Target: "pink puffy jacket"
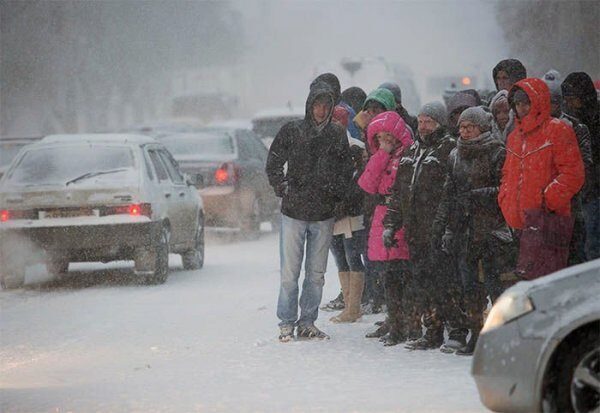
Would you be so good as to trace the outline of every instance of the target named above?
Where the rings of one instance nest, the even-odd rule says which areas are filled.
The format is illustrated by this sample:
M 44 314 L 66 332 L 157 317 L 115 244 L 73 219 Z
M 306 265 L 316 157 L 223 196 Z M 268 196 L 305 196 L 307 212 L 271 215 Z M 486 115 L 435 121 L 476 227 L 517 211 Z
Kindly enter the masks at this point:
M 367 164 L 363 173 L 358 181 L 359 186 L 369 194 L 389 195 L 395 179 L 399 163 L 403 153 L 413 142 L 411 133 L 404 121 L 396 112 L 389 111 L 377 115 L 369 124 L 367 128 L 367 141 L 372 155 Z M 372 261 L 387 261 L 400 259 L 405 260 L 409 259 L 409 252 L 407 244 L 404 238 L 404 229 L 398 230 L 395 235 L 398 246 L 387 250 L 383 244 L 382 235 L 384 230 L 383 221 L 387 211 L 387 207 L 381 204 L 376 206 L 371 224 L 368 241 L 368 258 Z M 391 154 L 379 149 L 379 144 L 375 137 L 379 132 L 389 132 L 401 143 Z

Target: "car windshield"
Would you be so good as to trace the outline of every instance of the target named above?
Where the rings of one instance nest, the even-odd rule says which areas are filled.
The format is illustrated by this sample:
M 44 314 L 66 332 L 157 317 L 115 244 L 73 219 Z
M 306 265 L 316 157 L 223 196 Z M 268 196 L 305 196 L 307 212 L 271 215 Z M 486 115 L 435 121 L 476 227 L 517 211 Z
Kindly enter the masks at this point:
M 83 175 L 115 170 L 124 171 L 134 168 L 134 159 L 131 149 L 126 146 L 83 145 L 56 146 L 31 150 L 27 151 L 17 166 L 9 176 L 8 181 L 14 184 L 28 185 L 33 184 L 64 184 Z
M 223 134 L 192 134 L 184 136 L 175 136 L 161 141 L 174 156 L 183 155 L 200 154 L 212 156 L 217 155 L 230 155 L 235 153 L 233 140 L 229 135 Z
M 8 165 L 16 155 L 20 149 L 25 145 L 23 144 L 0 144 L 0 167 Z

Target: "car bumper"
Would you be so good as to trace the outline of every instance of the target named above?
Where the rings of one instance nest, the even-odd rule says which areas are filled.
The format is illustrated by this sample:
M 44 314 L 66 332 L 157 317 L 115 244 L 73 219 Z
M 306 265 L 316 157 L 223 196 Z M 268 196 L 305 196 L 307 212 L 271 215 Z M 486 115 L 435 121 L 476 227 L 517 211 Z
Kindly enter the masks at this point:
M 481 401 L 489 409 L 499 412 L 535 412 L 540 410 L 540 398 L 535 389 L 537 360 L 542 350 L 544 340 L 540 338 L 522 338 L 519 332 L 518 322 L 512 322 L 480 335 L 474 355 L 472 365 L 472 374 L 477 385 Z
M 209 188 L 200 191 L 204 206 L 205 219 L 206 224 L 212 226 L 226 226 L 235 227 L 239 225 L 243 215 L 243 211 L 241 211 L 242 200 L 241 199 L 241 192 L 236 191 L 234 187 L 227 187 L 223 188 Z
M 161 223 L 153 221 L 146 217 L 120 217 L 115 220 L 103 220 L 103 218 L 90 217 L 90 218 L 73 220 L 65 219 L 47 220 L 38 222 L 25 220 L 12 222 L 8 225 L 4 224 L 0 227 L 0 246 L 5 247 L 6 243 L 17 242 L 21 240 L 29 241 L 46 250 L 67 250 L 71 251 L 84 250 L 96 250 L 121 248 L 125 247 L 134 248 L 154 245 L 159 238 Z

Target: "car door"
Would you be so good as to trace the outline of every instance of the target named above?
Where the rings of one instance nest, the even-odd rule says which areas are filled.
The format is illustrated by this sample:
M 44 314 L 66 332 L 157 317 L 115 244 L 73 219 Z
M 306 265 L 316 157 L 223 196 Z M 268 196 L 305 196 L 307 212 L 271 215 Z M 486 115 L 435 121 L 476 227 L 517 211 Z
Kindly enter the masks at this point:
M 158 147 L 153 147 L 148 149 L 148 154 L 157 176 L 158 180 L 159 191 L 158 195 L 164 206 L 165 211 L 164 214 L 169 221 L 171 226 L 171 244 L 177 244 L 182 236 L 179 234 L 182 223 L 178 222 L 177 207 L 173 201 L 175 192 L 174 186 L 168 173 L 167 168 L 160 156 Z
M 172 211 L 173 221 L 177 227 L 177 232 L 176 236 L 173 240 L 174 243 L 179 244 L 188 242 L 194 239 L 197 225 L 197 218 L 198 214 L 197 205 L 197 200 L 191 186 L 188 185 L 183 174 L 179 171 L 177 163 L 166 149 L 162 149 L 157 152 L 166 168 L 172 183 L 172 194 L 170 211 Z

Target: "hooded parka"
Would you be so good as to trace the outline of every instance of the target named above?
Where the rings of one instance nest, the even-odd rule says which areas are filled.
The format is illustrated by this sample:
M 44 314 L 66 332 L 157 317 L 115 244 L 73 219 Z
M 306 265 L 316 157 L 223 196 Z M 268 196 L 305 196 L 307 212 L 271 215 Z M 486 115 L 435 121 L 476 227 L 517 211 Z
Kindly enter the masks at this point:
M 514 111 L 513 96 L 516 90 L 521 89 L 527 94 L 531 104 L 529 113 L 522 119 L 517 118 L 515 128 L 508 137 L 506 148 L 506 158 L 502 171 L 502 177 L 498 199 L 501 210 L 509 226 L 513 228 L 523 229 L 526 210 L 545 208 L 560 215 L 570 216 L 571 199 L 581 188 L 585 179 L 583 163 L 575 134 L 571 128 L 563 122 L 550 116 L 550 95 L 548 87 L 542 79 L 528 78 L 515 83 L 509 94 L 509 101 Z
M 326 82 L 314 82 L 311 87 L 306 104 L 305 119 L 292 121 L 284 125 L 278 133 L 270 148 L 266 166 L 266 171 L 271 185 L 277 195 L 282 197 L 282 213 L 292 218 L 307 221 L 321 221 L 334 217 L 334 210 L 336 203 L 343 199 L 352 176 L 353 168 L 346 132 L 342 127 L 330 122 L 336 98 L 335 93 Z M 331 110 L 326 120 L 318 126 L 313 118 L 312 109 L 315 100 L 323 95 L 331 101 Z M 287 173 L 284 172 L 284 166 L 287 162 Z
M 383 221 L 387 211 L 386 198 L 390 193 L 398 170 L 398 166 L 403 153 L 412 143 L 411 133 L 405 122 L 396 112 L 389 111 L 380 114 L 373 118 L 367 129 L 367 141 L 372 155 L 358 181 L 361 188 L 369 194 L 379 194 L 381 200 L 375 208 L 372 219 L 368 239 L 368 259 L 374 261 L 408 260 L 409 256 L 408 247 L 404 239 L 404 230 L 400 229 L 394 234 L 398 246 L 388 249 L 383 245 L 382 235 L 384 230 Z M 376 136 L 379 132 L 387 132 L 391 134 L 401 143 L 392 153 L 388 153 L 380 148 Z

